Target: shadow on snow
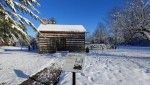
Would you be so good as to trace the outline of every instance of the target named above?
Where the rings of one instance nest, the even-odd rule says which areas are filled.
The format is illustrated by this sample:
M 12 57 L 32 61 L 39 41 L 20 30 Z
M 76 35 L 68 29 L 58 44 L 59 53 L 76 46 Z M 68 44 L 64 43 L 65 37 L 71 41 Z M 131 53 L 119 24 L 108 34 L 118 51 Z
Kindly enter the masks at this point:
M 30 76 L 26 74 L 22 71 L 18 69 L 14 69 L 15 74 L 19 77 L 22 78 L 28 78 Z

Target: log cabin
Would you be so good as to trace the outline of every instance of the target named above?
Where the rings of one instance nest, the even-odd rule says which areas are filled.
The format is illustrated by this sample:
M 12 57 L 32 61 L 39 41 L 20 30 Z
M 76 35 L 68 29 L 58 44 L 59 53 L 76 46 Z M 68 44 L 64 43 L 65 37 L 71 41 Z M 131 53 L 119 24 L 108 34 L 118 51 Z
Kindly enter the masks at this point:
M 50 53 L 58 51 L 62 51 L 77 52 L 81 52 L 85 51 L 85 37 L 86 29 L 81 25 L 66 25 L 50 24 L 40 24 L 40 25 L 37 30 L 39 31 L 39 33 L 37 37 L 39 54 L 40 53 Z

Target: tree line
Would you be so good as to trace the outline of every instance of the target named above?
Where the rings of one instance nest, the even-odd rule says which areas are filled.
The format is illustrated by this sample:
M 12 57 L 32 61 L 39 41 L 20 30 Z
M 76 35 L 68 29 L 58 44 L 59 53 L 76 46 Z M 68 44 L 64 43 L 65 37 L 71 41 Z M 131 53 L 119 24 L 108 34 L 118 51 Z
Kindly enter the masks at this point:
M 108 20 L 107 24 L 101 23 L 103 22 L 98 23 L 98 25 L 96 29 L 91 36 L 88 37 L 88 41 L 90 41 L 92 43 L 103 43 L 108 44 L 110 43 L 116 45 L 123 43 L 126 44 L 131 42 L 135 40 L 145 40 L 149 41 L 150 39 L 150 4 L 149 6 L 150 1 L 148 0 L 126 0 L 126 5 L 123 7 L 115 8 L 110 12 L 109 17 L 109 22 Z

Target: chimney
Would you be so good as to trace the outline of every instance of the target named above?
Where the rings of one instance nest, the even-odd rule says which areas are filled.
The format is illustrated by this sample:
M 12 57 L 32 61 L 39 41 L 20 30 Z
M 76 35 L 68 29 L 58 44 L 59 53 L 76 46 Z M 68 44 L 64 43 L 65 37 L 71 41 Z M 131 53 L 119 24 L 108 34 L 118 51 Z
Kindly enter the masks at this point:
M 44 19 L 40 22 L 45 25 L 50 23 L 49 22 L 49 21 L 45 19 Z

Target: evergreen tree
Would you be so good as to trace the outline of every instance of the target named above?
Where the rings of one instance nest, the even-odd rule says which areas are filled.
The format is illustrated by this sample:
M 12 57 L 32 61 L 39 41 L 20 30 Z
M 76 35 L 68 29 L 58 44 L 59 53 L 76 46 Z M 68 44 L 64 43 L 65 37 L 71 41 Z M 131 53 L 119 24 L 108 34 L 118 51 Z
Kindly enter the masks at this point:
M 37 20 L 38 20 L 42 21 L 41 20 L 37 15 L 39 13 L 36 8 L 36 6 L 39 6 L 39 2 L 38 4 L 37 0 L 0 0 L 0 16 L 1 20 L 0 18 L 1 27 L 0 25 L 1 33 L 0 37 L 1 41 L 2 41 L 6 42 L 8 38 L 9 39 L 15 40 L 14 39 L 14 38 L 18 38 L 18 37 L 27 42 L 28 43 L 29 43 L 29 39 L 30 40 L 25 28 L 28 26 L 31 26 L 35 31 L 36 29 L 36 28 L 33 23 L 26 18 L 27 17 L 22 16 L 22 13 L 24 13 L 28 14 L 33 17 Z

